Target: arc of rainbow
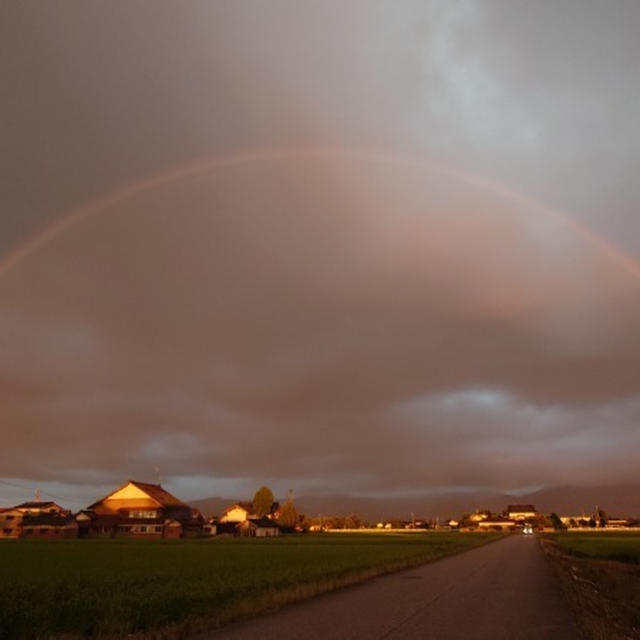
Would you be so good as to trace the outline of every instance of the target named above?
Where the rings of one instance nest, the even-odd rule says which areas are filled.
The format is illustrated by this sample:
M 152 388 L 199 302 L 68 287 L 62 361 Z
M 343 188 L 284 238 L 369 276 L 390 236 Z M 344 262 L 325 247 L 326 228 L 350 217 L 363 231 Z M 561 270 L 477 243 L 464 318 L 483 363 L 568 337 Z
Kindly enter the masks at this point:
M 122 201 L 163 185 L 200 174 L 220 169 L 277 160 L 327 158 L 331 157 L 380 162 L 429 172 L 456 179 L 494 194 L 508 201 L 560 221 L 576 234 L 629 274 L 640 281 L 640 263 L 624 251 L 566 212 L 560 211 L 528 196 L 509 189 L 500 183 L 491 181 L 441 163 L 373 151 L 357 151 L 341 149 L 322 148 L 318 149 L 281 149 L 204 159 L 156 174 L 118 189 L 111 193 L 75 208 L 35 233 L 0 260 L 0 279 L 11 270 L 66 231 Z

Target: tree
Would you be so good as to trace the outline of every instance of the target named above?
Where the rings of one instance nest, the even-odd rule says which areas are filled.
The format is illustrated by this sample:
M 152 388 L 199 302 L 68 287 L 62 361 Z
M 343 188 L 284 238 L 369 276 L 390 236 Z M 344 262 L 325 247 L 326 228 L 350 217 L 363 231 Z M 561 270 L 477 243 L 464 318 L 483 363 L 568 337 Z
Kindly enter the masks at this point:
M 597 508 L 597 522 L 598 526 L 602 528 L 606 527 L 607 521 L 608 521 L 608 517 L 605 511 L 599 508 Z
M 292 499 L 289 497 L 281 507 L 278 522 L 284 529 L 294 529 L 298 521 L 298 514 Z
M 270 514 L 274 499 L 271 489 L 263 485 L 255 494 L 253 500 L 253 510 L 257 516 L 263 517 Z
M 555 512 L 553 512 L 550 516 L 551 523 L 554 529 L 558 531 L 566 530 L 566 526 Z

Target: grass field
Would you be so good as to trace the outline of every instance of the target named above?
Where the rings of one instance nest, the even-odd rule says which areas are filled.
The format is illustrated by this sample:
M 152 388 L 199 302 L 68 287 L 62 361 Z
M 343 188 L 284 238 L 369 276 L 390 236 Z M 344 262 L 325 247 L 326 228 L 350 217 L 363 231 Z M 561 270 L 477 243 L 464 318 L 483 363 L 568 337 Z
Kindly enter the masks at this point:
M 592 640 L 627 640 L 640 638 L 640 534 L 636 532 L 566 532 L 547 536 L 543 541 L 543 545 L 554 568 L 557 579 L 566 596 L 578 626 L 584 638 Z
M 170 637 L 177 628 L 182 632 L 210 628 L 225 622 L 273 608 L 284 603 L 378 574 L 428 561 L 482 544 L 495 538 L 496 534 L 428 533 L 422 534 L 322 534 L 263 539 L 220 539 L 156 542 L 126 540 L 6 541 L 0 544 L 0 638 L 43 638 L 55 635 L 118 636 L 139 632 L 150 637 Z
M 615 561 L 633 564 L 640 564 L 640 532 L 606 532 L 602 533 L 572 532 L 553 535 L 553 540 L 564 552 L 577 557 L 590 558 Z

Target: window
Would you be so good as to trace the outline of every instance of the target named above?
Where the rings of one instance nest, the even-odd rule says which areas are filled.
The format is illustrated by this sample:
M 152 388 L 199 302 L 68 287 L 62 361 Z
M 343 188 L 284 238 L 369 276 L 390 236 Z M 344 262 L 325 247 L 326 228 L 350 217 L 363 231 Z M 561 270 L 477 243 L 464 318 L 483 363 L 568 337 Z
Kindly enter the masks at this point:
M 158 533 L 162 533 L 163 527 L 161 526 L 155 526 L 155 532 Z
M 39 531 L 40 534 L 44 534 L 48 532 L 48 529 L 46 528 L 40 528 Z
M 10 535 L 13 531 L 13 529 L 9 528 L 5 528 L 4 527 L 3 532 L 6 535 Z
M 27 528 L 26 531 L 27 534 L 32 534 L 33 532 L 33 528 Z
M 15 516 L 11 515 L 8 515 L 4 518 L 7 520 L 14 520 Z
M 135 510 L 129 512 L 129 518 L 156 518 L 157 511 L 151 510 Z

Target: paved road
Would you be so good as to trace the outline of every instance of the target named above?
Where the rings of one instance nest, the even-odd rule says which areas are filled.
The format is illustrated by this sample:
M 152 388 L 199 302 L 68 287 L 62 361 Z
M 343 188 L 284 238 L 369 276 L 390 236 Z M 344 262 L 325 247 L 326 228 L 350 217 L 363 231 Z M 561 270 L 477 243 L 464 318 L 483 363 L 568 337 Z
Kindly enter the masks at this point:
M 202 638 L 233 640 L 358 639 L 500 640 L 531 639 L 576 640 L 578 636 L 555 585 L 537 539 L 533 536 L 514 536 L 417 568 L 396 573 L 291 605 L 275 613 L 227 627 Z

